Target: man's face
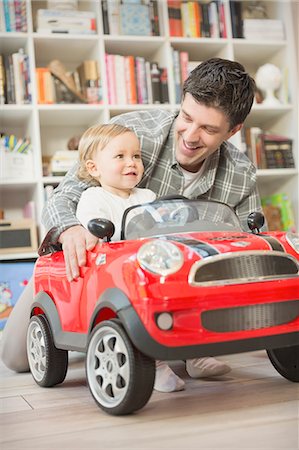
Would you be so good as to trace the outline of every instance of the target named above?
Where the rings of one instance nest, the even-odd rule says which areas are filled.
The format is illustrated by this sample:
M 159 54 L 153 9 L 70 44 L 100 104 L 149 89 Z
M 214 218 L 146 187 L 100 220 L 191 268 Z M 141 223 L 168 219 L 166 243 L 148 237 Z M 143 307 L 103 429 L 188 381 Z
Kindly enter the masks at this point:
M 175 149 L 176 159 L 180 166 L 186 170 L 192 172 L 197 172 L 206 158 L 217 150 L 222 142 L 228 139 L 241 128 L 241 124 L 236 126 L 231 131 L 228 119 L 225 114 L 213 107 L 208 107 L 195 101 L 191 94 L 187 93 L 181 106 L 180 112 L 176 120 L 175 127 L 175 140 L 176 138 Z

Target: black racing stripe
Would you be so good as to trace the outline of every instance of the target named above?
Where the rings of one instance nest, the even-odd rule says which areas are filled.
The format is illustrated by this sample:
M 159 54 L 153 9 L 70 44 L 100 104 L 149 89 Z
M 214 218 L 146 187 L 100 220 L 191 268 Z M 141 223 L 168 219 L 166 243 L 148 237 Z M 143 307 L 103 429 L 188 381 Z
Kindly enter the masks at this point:
M 219 254 L 219 252 L 213 247 L 208 244 L 194 239 L 182 237 L 183 236 L 163 236 L 168 240 L 178 242 L 191 248 L 192 250 L 203 258 Z
M 271 246 L 273 251 L 280 251 L 285 252 L 285 250 L 281 243 L 280 244 L 279 240 L 273 237 L 272 236 L 259 234 L 258 236 L 261 238 L 262 238 L 268 242 Z

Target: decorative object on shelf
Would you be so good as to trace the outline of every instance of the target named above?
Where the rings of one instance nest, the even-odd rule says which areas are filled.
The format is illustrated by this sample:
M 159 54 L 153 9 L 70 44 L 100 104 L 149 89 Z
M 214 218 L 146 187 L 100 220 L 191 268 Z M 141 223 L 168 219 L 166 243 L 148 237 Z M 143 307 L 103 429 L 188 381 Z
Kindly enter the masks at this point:
M 49 63 L 48 67 L 52 75 L 58 79 L 73 95 L 78 101 L 85 103 L 87 102 L 86 98 L 77 90 L 73 77 L 68 74 L 67 71 L 61 61 L 57 60 L 53 60 Z
M 281 70 L 277 66 L 273 64 L 268 63 L 259 67 L 256 73 L 255 79 L 257 87 L 265 93 L 265 97 L 262 103 L 264 105 L 271 106 L 275 107 L 281 104 L 277 97 L 275 95 L 275 91 L 281 86 L 282 77 Z
M 75 136 L 73 136 L 68 140 L 67 145 L 67 149 L 72 151 L 74 150 L 78 150 L 79 143 L 81 136 L 77 135 Z
M 285 193 L 279 193 L 268 196 L 261 198 L 262 205 L 267 221 L 270 221 L 269 225 L 269 229 L 276 230 L 280 230 L 296 232 L 294 213 L 292 205 L 288 195 Z

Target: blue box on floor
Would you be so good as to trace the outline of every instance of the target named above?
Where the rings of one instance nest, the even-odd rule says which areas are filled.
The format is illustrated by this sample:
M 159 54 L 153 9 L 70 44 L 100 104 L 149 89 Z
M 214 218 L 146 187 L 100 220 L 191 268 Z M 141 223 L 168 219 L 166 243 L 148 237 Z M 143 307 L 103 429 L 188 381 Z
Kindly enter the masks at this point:
M 34 262 L 21 262 L 19 261 L 5 262 L 0 261 L 0 331 L 3 330 L 8 317 L 13 308 L 26 285 L 33 274 Z

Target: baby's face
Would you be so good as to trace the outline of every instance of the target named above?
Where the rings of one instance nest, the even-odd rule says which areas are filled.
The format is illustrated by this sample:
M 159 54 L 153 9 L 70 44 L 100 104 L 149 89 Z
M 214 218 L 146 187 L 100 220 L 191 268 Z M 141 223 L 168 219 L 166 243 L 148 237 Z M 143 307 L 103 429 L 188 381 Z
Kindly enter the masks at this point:
M 136 186 L 140 181 L 142 177 L 144 169 L 141 157 L 141 153 L 139 140 L 133 132 L 126 132 L 114 138 L 101 150 L 97 151 L 94 160 L 96 168 L 96 173 L 92 176 L 96 176 L 99 180 L 102 187 L 110 191 L 123 191 L 128 192 Z

